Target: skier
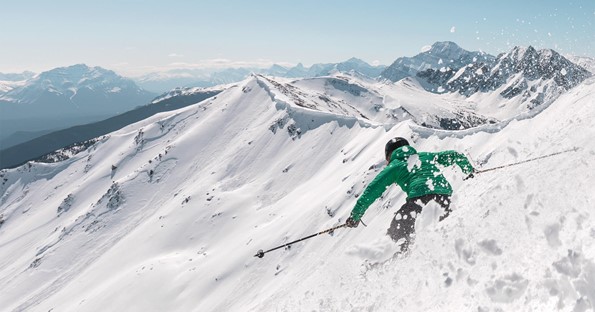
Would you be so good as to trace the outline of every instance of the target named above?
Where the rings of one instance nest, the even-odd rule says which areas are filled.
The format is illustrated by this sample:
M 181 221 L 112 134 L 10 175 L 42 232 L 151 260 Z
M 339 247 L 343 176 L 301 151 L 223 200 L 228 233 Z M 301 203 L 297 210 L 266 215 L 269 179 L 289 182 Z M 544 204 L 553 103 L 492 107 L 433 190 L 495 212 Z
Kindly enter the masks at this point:
M 389 186 L 395 183 L 399 185 L 407 195 L 406 203 L 395 214 L 387 233 L 396 243 L 400 243 L 401 252 L 407 251 L 414 234 L 415 219 L 421 212 L 423 207 L 431 201 L 438 203 L 444 211 L 439 220 L 440 222 L 450 214 L 450 196 L 452 192 L 451 186 L 438 168 L 437 164 L 444 166 L 458 165 L 467 176 L 467 178 L 472 178 L 475 170 L 464 155 L 452 150 L 435 153 L 425 152 L 418 152 L 403 138 L 397 137 L 390 140 L 385 147 L 385 155 L 387 162 L 387 167 L 383 169 L 367 187 L 359 198 L 349 217 L 346 221 L 346 226 L 354 228 L 358 226 L 363 215 L 370 205 L 380 197 Z

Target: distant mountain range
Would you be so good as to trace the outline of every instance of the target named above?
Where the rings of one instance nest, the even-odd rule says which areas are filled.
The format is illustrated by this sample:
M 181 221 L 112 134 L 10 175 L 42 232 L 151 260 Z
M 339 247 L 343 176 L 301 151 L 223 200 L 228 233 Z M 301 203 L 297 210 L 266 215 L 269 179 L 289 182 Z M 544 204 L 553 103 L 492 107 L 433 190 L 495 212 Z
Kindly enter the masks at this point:
M 131 80 L 120 76 L 109 70 L 98 67 L 91 67 L 81 64 L 58 68 L 40 74 L 26 80 L 24 84 L 0 95 L 0 108 L 3 119 L 14 119 L 38 117 L 34 115 L 48 117 L 67 117 L 122 113 L 140 105 L 145 104 L 156 95 L 140 88 Z
M 374 66 L 369 64 L 362 60 L 356 58 L 352 58 L 346 61 L 338 63 L 320 63 L 307 67 L 300 63 L 293 67 L 286 67 L 275 64 L 268 68 L 231 68 L 215 71 L 211 70 L 189 69 L 176 69 L 160 73 L 151 73 L 134 79 L 138 85 L 145 89 L 161 93 L 179 87 L 208 87 L 218 85 L 238 82 L 248 77 L 252 74 L 258 74 L 290 78 L 309 78 L 313 77 L 326 76 L 335 72 L 356 72 L 367 77 L 376 78 L 387 67 L 383 65 Z
M 112 71 L 101 68 L 80 64 L 71 66 L 58 68 L 36 75 L 27 72 L 22 74 L 3 74 L 4 79 L 12 79 L 9 84 L 4 81 L 4 86 L 0 91 L 0 139 L 4 139 L 20 131 L 29 133 L 20 135 L 26 138 L 33 132 L 46 132 L 53 129 L 59 129 L 103 119 L 128 111 L 138 106 L 147 104 L 157 95 L 144 90 L 137 86 L 132 80 L 119 76 Z M 12 143 L 20 141 L 13 138 Z M 0 147 L 7 147 L 3 143 Z

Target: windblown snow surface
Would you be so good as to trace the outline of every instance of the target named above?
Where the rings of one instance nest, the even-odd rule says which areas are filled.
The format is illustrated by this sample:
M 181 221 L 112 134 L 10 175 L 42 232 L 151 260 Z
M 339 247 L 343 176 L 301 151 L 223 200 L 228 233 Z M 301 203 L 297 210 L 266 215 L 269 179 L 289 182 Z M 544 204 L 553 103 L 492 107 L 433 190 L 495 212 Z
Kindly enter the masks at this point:
M 363 102 L 348 105 L 347 100 L 357 101 L 358 93 L 339 93 L 316 111 L 290 97 L 268 79 L 252 77 L 213 98 L 173 112 L 162 113 L 101 138 L 93 146 L 67 160 L 51 164 L 34 163 L 1 172 L 0 227 L 0 309 L 4 311 L 593 311 L 595 306 L 595 102 L 595 80 L 591 78 L 567 92 L 541 112 L 482 127 L 456 131 L 433 130 L 419 126 L 410 119 L 390 123 Z M 395 185 L 363 215 L 367 227 L 337 230 L 267 254 L 260 260 L 255 253 L 343 223 L 366 185 L 384 167 L 383 145 L 394 136 L 406 137 L 419 151 L 457 150 L 469 154 L 480 170 L 578 147 L 577 151 L 485 173 L 467 181 L 457 168 L 444 169 L 455 190 L 452 215 L 438 224 L 436 207 L 429 205 L 418 219 L 416 241 L 407 257 L 390 260 L 395 247 L 384 235 L 397 209 L 405 202 L 405 194 Z M 339 94 L 347 94 L 342 103 Z

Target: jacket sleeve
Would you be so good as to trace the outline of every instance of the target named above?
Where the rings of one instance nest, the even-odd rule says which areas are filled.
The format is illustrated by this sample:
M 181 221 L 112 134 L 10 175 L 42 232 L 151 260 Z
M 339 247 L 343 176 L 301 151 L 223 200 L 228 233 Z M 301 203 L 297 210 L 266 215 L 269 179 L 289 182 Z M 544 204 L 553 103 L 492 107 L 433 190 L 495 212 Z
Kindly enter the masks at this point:
M 444 152 L 435 153 L 436 157 L 435 158 L 436 162 L 444 166 L 450 166 L 455 164 L 460 167 L 465 174 L 470 174 L 475 170 L 470 163 L 466 156 L 453 150 L 443 151 Z
M 351 213 L 351 217 L 355 220 L 360 220 L 363 215 L 370 205 L 376 201 L 384 192 L 388 186 L 389 186 L 396 181 L 392 176 L 393 174 L 391 166 L 387 166 L 370 183 L 359 198 L 356 204 Z

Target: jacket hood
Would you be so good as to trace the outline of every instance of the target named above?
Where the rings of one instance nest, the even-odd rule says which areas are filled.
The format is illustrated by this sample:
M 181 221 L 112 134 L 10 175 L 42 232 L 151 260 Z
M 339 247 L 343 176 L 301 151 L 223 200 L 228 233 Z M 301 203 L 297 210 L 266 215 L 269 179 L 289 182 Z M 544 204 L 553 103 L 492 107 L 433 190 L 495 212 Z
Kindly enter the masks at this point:
M 413 147 L 409 146 L 402 146 L 393 151 L 391 155 L 390 162 L 392 162 L 395 160 L 406 162 L 409 157 L 410 156 L 417 153 L 417 152 Z

